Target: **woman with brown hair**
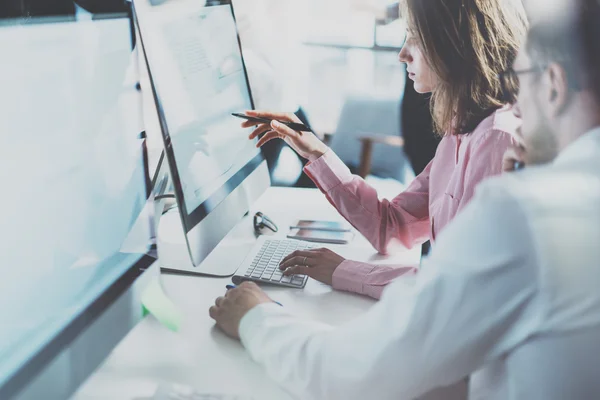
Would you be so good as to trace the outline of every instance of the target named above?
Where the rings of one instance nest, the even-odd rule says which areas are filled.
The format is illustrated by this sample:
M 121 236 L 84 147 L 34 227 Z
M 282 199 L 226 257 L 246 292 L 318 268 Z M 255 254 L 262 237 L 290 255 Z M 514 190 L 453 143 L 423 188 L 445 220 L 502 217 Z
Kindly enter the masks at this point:
M 379 252 L 385 253 L 393 240 L 399 241 L 407 248 L 436 237 L 473 196 L 477 184 L 485 178 L 501 173 L 503 155 L 511 143 L 511 138 L 520 123 L 504 100 L 498 74 L 512 65 L 527 28 L 525 11 L 520 0 L 404 0 L 403 7 L 408 23 L 406 42 L 398 57 L 405 65 L 417 93 L 431 93 L 431 111 L 435 127 L 442 138 L 433 160 L 405 191 L 392 200 L 379 200 L 376 191 L 358 176 L 354 176 L 336 155 L 310 132 L 297 132 L 276 121 L 258 126 L 250 136 L 251 140 L 264 133 L 257 146 L 276 138 L 283 139 L 302 156 L 310 161 L 304 170 L 341 214 L 372 243 Z M 416 271 L 412 267 L 396 268 L 349 261 L 327 249 L 293 252 L 280 264 L 287 274 L 306 274 L 337 289 L 351 291 L 379 298 L 384 287 L 397 276 Z M 247 115 L 298 122 L 294 115 L 249 110 Z M 253 126 L 252 122 L 244 122 L 243 127 Z

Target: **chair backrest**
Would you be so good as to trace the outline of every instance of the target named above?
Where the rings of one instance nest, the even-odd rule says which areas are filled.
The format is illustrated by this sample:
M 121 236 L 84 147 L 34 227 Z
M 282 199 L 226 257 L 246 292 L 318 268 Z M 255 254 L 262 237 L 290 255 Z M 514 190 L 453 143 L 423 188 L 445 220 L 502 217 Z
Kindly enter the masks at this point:
M 342 109 L 337 127 L 330 144 L 331 149 L 349 166 L 357 168 L 360 162 L 361 144 L 359 138 L 368 134 L 377 134 L 401 136 L 400 121 L 400 99 L 375 99 L 363 97 L 348 97 Z M 407 158 L 401 148 L 388 146 L 384 144 L 376 143 L 373 147 L 373 152 L 371 168 L 371 174 L 382 177 L 396 179 L 403 182 L 405 178 L 405 169 L 409 167 Z

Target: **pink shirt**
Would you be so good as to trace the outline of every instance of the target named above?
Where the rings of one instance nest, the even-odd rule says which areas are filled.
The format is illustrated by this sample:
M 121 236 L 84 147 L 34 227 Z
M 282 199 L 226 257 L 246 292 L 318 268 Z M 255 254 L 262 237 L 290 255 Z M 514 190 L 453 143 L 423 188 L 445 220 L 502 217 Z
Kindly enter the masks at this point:
M 440 143 L 434 158 L 420 175 L 401 193 L 391 201 L 385 199 L 380 201 L 375 190 L 359 177 L 351 174 L 346 165 L 331 151 L 306 166 L 305 171 L 336 209 L 382 253 L 386 252 L 389 243 L 393 240 L 398 240 L 408 248 L 430 239 L 434 242 L 437 235 L 472 198 L 477 184 L 487 177 L 499 174 L 502 168 L 502 159 L 520 122 L 513 114 L 509 107 L 504 107 L 483 120 L 471 134 L 445 136 Z M 335 271 L 333 277 L 333 288 L 341 290 L 346 290 L 379 298 L 385 286 L 400 275 L 417 272 L 415 267 L 401 267 L 381 266 L 346 260 Z

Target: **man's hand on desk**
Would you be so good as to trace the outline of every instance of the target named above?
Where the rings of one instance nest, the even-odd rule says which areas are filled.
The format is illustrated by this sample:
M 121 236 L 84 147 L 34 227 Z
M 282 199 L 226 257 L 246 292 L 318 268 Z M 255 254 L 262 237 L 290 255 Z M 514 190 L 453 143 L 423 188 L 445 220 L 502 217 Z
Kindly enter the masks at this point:
M 222 329 L 226 334 L 234 338 L 239 339 L 239 325 L 241 320 L 249 310 L 261 304 L 273 302 L 257 285 L 251 282 L 244 282 L 236 288 L 228 290 L 225 295 L 216 299 L 215 304 L 209 310 L 210 317 L 214 319 L 218 327 Z
M 302 251 L 297 251 L 293 252 L 283 259 L 280 265 L 280 269 L 284 271 L 284 275 L 294 275 L 299 274 L 306 275 L 321 282 L 332 285 L 332 278 L 334 273 L 337 268 L 345 259 L 331 250 L 325 248 Z

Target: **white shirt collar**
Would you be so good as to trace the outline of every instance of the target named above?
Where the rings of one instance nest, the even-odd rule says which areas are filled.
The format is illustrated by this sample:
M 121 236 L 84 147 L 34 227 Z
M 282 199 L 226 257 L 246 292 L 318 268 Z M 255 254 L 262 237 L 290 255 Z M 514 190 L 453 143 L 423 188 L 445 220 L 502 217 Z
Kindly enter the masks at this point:
M 586 155 L 592 155 L 600 149 L 600 125 L 584 134 L 576 140 L 570 144 L 558 155 L 554 161 L 554 164 L 560 165 L 561 164 L 570 162 L 581 158 Z

